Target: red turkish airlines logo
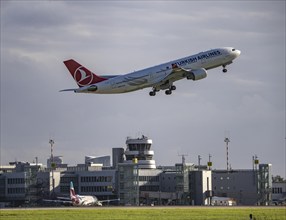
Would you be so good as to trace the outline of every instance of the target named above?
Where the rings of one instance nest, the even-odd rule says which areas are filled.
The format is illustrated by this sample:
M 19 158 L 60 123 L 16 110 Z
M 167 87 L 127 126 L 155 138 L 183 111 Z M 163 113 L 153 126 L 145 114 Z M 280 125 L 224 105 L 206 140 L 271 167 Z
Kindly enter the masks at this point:
M 74 73 L 73 76 L 79 86 L 85 86 L 90 84 L 93 80 L 93 74 L 90 72 L 84 69 L 83 68 L 85 67 L 81 66 L 77 68 Z

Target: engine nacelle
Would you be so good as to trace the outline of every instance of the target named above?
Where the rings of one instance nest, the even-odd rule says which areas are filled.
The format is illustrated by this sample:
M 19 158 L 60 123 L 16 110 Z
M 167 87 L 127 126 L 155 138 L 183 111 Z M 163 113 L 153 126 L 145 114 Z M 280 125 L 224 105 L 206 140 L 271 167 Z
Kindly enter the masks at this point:
M 191 79 L 195 81 L 198 80 L 202 79 L 207 77 L 207 73 L 206 69 L 202 68 L 200 69 L 193 70 L 189 73 L 191 74 L 187 77 L 187 79 Z

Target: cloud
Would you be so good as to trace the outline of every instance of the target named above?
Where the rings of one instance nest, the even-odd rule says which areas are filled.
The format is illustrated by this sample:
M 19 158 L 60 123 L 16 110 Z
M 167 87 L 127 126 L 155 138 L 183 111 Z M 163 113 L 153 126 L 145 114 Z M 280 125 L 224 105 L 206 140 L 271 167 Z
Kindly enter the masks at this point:
M 82 162 L 84 155 L 94 155 L 111 154 L 111 147 L 125 147 L 125 137 L 141 133 L 149 135 L 153 140 L 157 164 L 170 164 L 181 161 L 177 154 L 188 153 L 187 161 L 196 162 L 199 153 L 205 162 L 211 152 L 216 168 L 224 168 L 225 148 L 223 141 L 225 130 L 229 130 L 231 135 L 231 156 L 233 168 L 250 168 L 251 154 L 258 154 L 262 162 L 273 163 L 273 169 L 282 176 L 285 172 L 283 152 L 285 129 L 285 2 L 156 2 L 131 2 L 51 1 L 37 2 L 1 1 L 1 164 L 16 159 L 29 161 L 36 154 L 44 163 L 49 154 L 48 139 L 53 136 L 56 142 L 56 154 L 63 155 L 66 162 L 73 164 Z M 153 98 L 148 96 L 149 89 L 120 95 L 88 95 L 69 93 L 58 93 L 60 89 L 77 87 L 75 83 L 63 65 L 62 60 L 73 58 L 98 74 L 113 74 L 131 72 L 219 46 L 233 46 L 242 51 L 241 55 L 232 65 L 228 66 L 228 74 L 223 74 L 219 68 L 208 71 L 208 78 L 199 81 L 183 80 L 176 83 L 177 89 L 172 96 L 167 96 L 162 92 Z
M 29 32 L 41 29 L 42 30 L 47 30 L 56 28 L 60 26 L 61 27 L 70 23 L 70 19 L 68 18 L 65 10 L 62 10 L 64 6 L 63 2 L 53 2 L 55 3 L 45 1 L 36 3 L 32 1 L 28 1 L 22 2 L 10 1 L 12 2 L 7 3 L 5 7 L 1 10 L 2 14 L 5 19 L 3 19 L 2 24 L 4 29 L 13 30 L 18 30 L 19 32 L 23 32 L 28 34 Z

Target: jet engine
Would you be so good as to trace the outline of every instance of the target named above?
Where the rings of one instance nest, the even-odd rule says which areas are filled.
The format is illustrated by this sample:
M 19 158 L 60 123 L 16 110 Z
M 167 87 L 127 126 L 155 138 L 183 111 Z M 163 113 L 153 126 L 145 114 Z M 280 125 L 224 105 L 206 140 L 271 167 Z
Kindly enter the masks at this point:
M 206 69 L 202 68 L 200 69 L 193 70 L 191 71 L 189 76 L 187 76 L 187 79 L 191 79 L 195 81 L 198 80 L 202 79 L 207 77 L 207 73 Z

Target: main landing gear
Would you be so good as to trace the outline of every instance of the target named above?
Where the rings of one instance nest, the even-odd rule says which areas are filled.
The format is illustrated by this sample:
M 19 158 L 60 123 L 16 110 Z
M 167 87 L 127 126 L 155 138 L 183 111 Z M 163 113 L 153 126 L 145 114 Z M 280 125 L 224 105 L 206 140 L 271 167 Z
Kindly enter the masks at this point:
M 152 91 L 150 91 L 149 94 L 151 96 L 155 96 L 156 95 L 156 91 L 154 90 Z
M 171 95 L 173 90 L 176 90 L 176 86 L 172 85 L 169 89 L 165 91 L 166 96 L 167 95 Z
M 149 92 L 150 97 L 151 96 L 155 96 L 157 94 L 155 93 L 159 91 L 160 90 L 156 90 L 154 87 L 153 90 Z
M 170 88 L 166 90 L 165 93 L 167 95 L 171 95 L 172 93 L 172 91 L 176 90 L 176 86 L 173 85 L 169 87 Z M 149 92 L 150 97 L 151 96 L 155 96 L 156 95 L 156 91 L 157 92 L 160 90 L 156 90 L 154 87 L 153 90 Z

